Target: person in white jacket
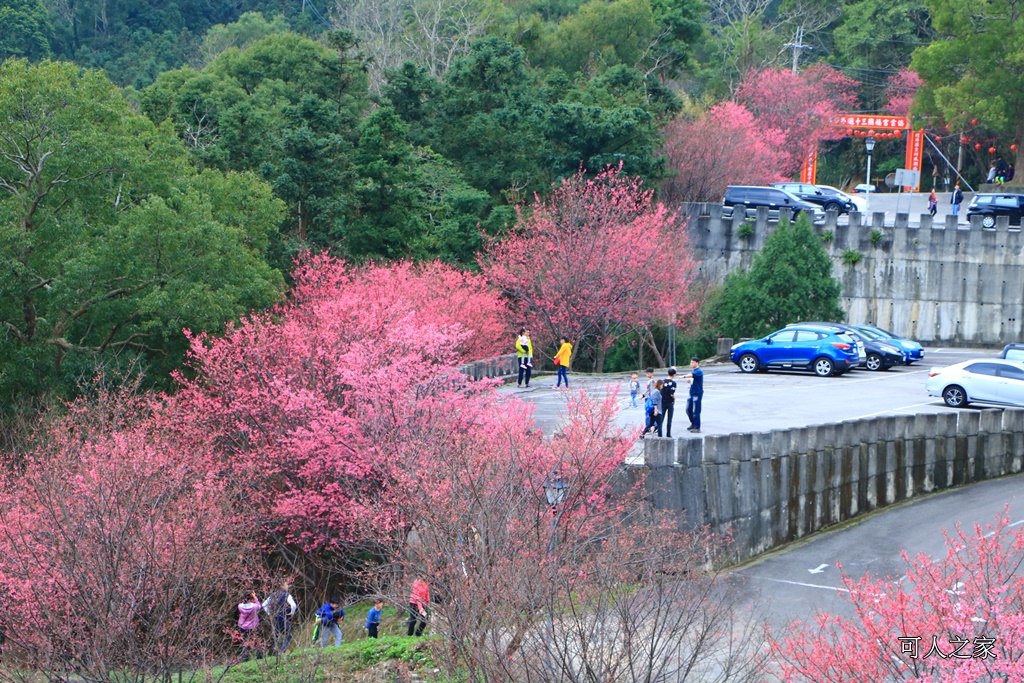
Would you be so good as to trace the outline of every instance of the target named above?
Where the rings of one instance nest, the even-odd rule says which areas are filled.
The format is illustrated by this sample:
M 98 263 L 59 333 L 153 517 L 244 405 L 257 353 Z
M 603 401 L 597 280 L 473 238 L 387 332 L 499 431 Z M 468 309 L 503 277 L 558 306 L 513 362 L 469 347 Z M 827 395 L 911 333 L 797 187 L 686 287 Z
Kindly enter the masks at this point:
M 280 590 L 273 593 L 262 602 L 262 607 L 271 617 L 273 643 L 276 653 L 281 654 L 286 650 L 292 637 L 292 617 L 297 609 L 297 603 L 289 591 L 290 585 L 286 580 Z

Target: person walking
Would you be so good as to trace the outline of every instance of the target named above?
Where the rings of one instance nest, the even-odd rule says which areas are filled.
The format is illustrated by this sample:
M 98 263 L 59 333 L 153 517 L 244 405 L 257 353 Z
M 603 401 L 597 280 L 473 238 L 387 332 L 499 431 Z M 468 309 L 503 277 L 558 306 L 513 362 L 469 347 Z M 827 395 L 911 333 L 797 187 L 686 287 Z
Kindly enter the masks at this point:
M 272 636 L 274 649 L 277 654 L 283 654 L 292 639 L 292 619 L 297 609 L 297 604 L 290 592 L 290 581 L 284 581 L 280 589 L 266 598 L 262 603 L 262 608 L 271 616 Z
M 529 389 L 532 372 L 532 366 L 533 350 L 528 328 L 522 327 L 520 333 L 516 340 L 516 347 L 517 359 L 519 367 L 518 374 L 518 387 L 522 387 L 525 379 L 525 386 Z
M 650 396 L 645 403 L 645 407 L 649 405 L 646 416 L 646 422 L 643 436 L 656 433 L 660 438 L 662 435 L 663 397 L 662 395 L 663 381 L 657 380 L 652 388 Z
M 560 339 L 560 347 L 554 358 L 554 362 L 557 368 L 558 376 L 557 384 L 555 388 L 559 388 L 564 377 L 566 390 L 569 386 L 567 372 L 569 365 L 573 347 L 563 335 Z
M 685 376 L 689 384 L 689 395 L 687 401 L 686 414 L 690 421 L 690 426 L 687 430 L 692 433 L 700 433 L 701 425 L 700 415 L 703 393 L 703 371 L 699 366 L 699 360 L 696 356 L 691 359 L 691 373 Z
M 378 638 L 378 631 L 381 618 L 383 603 L 383 599 L 377 598 L 374 602 L 374 606 L 369 610 L 364 628 L 367 632 L 369 638 Z
M 937 196 L 933 188 L 930 194 L 928 200 L 928 208 L 929 214 L 933 217 L 937 214 Z
M 671 427 L 674 413 L 675 395 L 678 383 L 674 380 L 677 373 L 676 367 L 673 367 L 668 370 L 668 379 L 664 380 L 661 391 L 662 395 L 662 424 L 666 438 L 671 438 Z
M 418 577 L 413 584 L 409 602 L 409 615 L 407 629 L 407 636 L 421 636 L 426 626 L 429 615 L 430 594 L 428 585 L 422 577 Z
M 259 625 L 259 612 L 261 608 L 261 604 L 254 591 L 243 599 L 238 605 L 239 616 L 238 621 L 238 630 L 241 636 L 241 662 L 248 661 L 251 651 L 256 647 L 256 632 Z M 257 648 L 257 659 L 262 659 L 262 655 Z
M 951 197 L 952 213 L 955 217 L 959 215 L 959 210 L 964 198 L 963 194 L 960 188 L 960 182 L 956 183 Z
M 340 600 L 336 597 L 332 597 L 329 602 L 325 604 L 317 611 L 316 616 L 320 629 L 319 647 L 323 648 L 327 647 L 328 635 L 333 633 L 334 639 L 334 646 L 339 647 L 343 641 L 343 636 L 340 626 L 340 622 L 344 620 L 345 613 Z

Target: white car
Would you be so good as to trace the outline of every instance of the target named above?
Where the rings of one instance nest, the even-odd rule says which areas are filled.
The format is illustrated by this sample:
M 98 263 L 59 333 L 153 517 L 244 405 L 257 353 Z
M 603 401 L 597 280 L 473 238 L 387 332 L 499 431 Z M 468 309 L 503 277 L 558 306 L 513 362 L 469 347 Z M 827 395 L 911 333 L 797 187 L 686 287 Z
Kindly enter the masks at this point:
M 862 193 L 873 193 L 877 191 L 874 185 L 864 184 L 858 184 L 853 188 L 855 192 Z
M 972 360 L 941 368 L 932 368 L 926 381 L 926 389 L 929 396 L 941 397 L 948 407 L 961 408 L 975 402 L 999 405 L 1024 406 L 1024 362 L 992 358 Z
M 868 208 L 868 204 L 865 198 L 849 194 L 831 186 L 818 185 L 817 187 L 830 195 L 845 199 L 853 203 L 856 207 L 858 211 L 862 213 L 866 212 Z

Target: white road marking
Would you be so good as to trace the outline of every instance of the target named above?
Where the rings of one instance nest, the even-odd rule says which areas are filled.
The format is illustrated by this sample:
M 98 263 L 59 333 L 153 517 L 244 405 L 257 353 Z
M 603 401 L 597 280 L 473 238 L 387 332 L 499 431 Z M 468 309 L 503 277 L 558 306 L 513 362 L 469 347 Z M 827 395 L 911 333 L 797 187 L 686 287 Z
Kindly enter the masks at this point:
M 812 569 L 808 569 L 808 572 L 814 574 L 819 574 L 824 572 L 828 565 L 823 563 L 816 568 Z
M 837 591 L 849 593 L 848 589 L 831 586 L 807 583 L 773 578 L 753 575 L 749 577 L 763 580 L 799 586 Z
M 1024 520 L 1019 520 L 1008 524 L 1005 528 L 1012 528 L 1024 524 Z M 986 538 L 990 537 L 996 533 L 994 531 L 986 534 L 982 537 Z
M 856 420 L 874 416 L 886 414 L 887 413 L 901 411 L 924 406 L 936 404 L 937 400 L 933 400 L 925 402 L 913 404 L 896 408 L 892 408 L 874 412 L 850 418 L 844 418 L 847 420 Z

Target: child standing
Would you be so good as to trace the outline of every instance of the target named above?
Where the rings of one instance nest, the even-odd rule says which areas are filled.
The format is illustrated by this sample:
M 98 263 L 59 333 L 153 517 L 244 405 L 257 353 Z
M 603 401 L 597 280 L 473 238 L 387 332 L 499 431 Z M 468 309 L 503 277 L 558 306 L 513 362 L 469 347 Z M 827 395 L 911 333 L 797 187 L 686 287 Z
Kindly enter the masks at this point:
M 366 622 L 365 629 L 368 633 L 368 638 L 378 638 L 378 630 L 381 618 L 383 604 L 383 600 L 378 598 L 374 603 L 374 607 L 368 612 Z
M 632 405 L 633 408 L 638 408 L 636 400 L 639 390 L 640 385 L 638 379 L 638 375 L 635 371 L 631 376 L 629 387 Z
M 333 635 L 335 648 L 341 645 L 343 637 L 339 622 L 344 619 L 345 612 L 338 598 L 332 597 L 329 602 L 323 605 L 315 615 L 320 625 L 320 634 L 319 645 L 322 649 L 327 646 L 328 636 Z

